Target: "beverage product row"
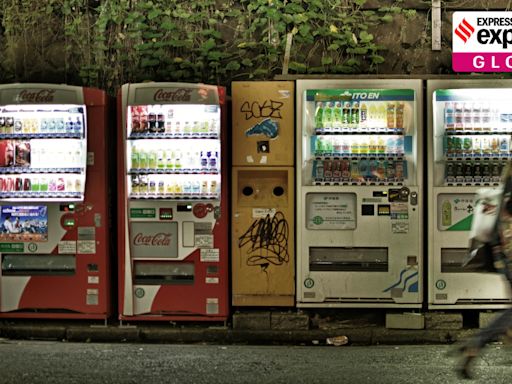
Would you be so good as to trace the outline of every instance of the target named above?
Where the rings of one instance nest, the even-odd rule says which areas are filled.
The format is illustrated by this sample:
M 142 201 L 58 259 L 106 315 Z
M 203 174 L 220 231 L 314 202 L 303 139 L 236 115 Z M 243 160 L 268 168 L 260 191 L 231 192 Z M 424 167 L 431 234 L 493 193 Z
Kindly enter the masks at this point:
M 28 106 L 14 109 L 9 109 L 5 108 L 0 111 L 0 134 L 11 135 L 38 134 L 44 135 L 59 134 L 66 134 L 75 136 L 83 134 L 84 122 L 81 108 L 66 108 L 54 110 L 47 110 L 40 108 L 31 108 Z
M 220 131 L 220 122 L 217 106 L 198 106 L 180 105 L 180 109 L 170 105 L 149 105 L 147 106 L 131 106 L 129 113 L 130 119 L 128 128 L 130 136 L 135 137 L 155 136 L 170 137 L 217 137 Z
M 315 127 L 326 132 L 340 132 L 349 129 L 354 129 L 374 131 L 383 129 L 404 128 L 404 102 L 398 101 L 366 101 L 362 102 L 356 101 L 340 101 L 317 101 L 315 107 Z
M 468 156 L 495 155 L 501 155 L 508 156 L 510 153 L 510 135 L 490 135 L 446 135 L 444 142 L 444 151 L 449 156 L 465 155 Z
M 84 148 L 86 144 L 78 139 L 33 139 L 31 140 L 0 140 L 0 170 L 4 173 L 12 173 L 27 172 L 31 170 L 35 172 L 44 172 L 44 170 L 67 169 L 74 171 L 78 168 L 85 169 L 85 153 Z
M 164 173 L 218 173 L 220 169 L 220 143 L 216 140 L 209 139 L 191 140 L 173 140 L 163 139 L 159 140 L 151 139 L 138 139 L 136 140 L 131 140 L 128 149 L 129 162 L 128 167 L 129 171 L 138 173 L 158 171 Z
M 479 131 L 495 131 L 508 132 L 512 130 L 512 112 L 503 112 L 496 106 L 492 106 L 488 103 L 475 101 L 467 102 L 453 102 L 449 101 L 444 103 L 444 126 L 446 130 Z
M 360 159 L 318 160 L 313 160 L 313 177 L 314 183 L 358 183 L 362 184 L 369 183 L 401 183 L 407 176 L 407 161 L 399 159 L 365 158 Z
M 220 191 L 220 185 L 218 177 L 213 175 L 203 175 L 199 178 L 186 175 L 162 175 L 153 174 L 149 175 L 131 175 L 130 192 L 130 197 L 151 198 L 159 197 L 164 198 L 194 197 L 203 198 L 218 198 Z
M 501 176 L 503 169 L 507 162 L 503 160 L 466 160 L 464 161 L 447 161 L 445 165 L 445 182 L 447 185 L 461 183 L 488 184 L 490 183 L 495 184 L 500 182 Z
M 365 155 L 370 154 L 379 154 L 389 156 L 402 156 L 404 153 L 404 135 L 325 135 L 323 136 L 312 136 L 312 146 L 315 156 Z
M 25 197 L 48 196 L 48 197 L 60 195 L 82 193 L 84 189 L 84 176 L 76 174 L 40 174 L 36 175 L 32 174 L 21 174 L 14 176 L 0 176 L 0 196 L 5 197 Z

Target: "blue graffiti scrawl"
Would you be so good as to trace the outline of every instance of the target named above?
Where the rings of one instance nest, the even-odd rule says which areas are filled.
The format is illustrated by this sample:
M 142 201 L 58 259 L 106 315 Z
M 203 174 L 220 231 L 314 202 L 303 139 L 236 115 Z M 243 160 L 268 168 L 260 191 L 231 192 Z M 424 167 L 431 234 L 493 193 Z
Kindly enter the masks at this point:
M 268 137 L 272 139 L 277 137 L 279 133 L 278 123 L 270 118 L 266 118 L 252 127 L 245 132 L 247 137 L 259 135 L 263 135 Z
M 382 291 L 387 292 L 394 288 L 400 288 L 404 291 L 418 293 L 418 271 L 411 269 L 403 269 L 400 273 L 399 280 L 395 283 Z

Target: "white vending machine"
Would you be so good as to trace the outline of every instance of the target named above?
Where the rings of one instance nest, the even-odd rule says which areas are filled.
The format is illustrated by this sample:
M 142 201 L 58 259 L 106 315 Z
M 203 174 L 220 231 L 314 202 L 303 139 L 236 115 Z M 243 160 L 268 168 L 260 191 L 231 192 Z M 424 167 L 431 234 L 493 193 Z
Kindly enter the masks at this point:
M 497 274 L 480 272 L 461 265 L 469 244 L 469 236 L 473 215 L 475 192 L 481 188 L 495 188 L 499 186 L 503 167 L 510 158 L 510 142 L 512 130 L 512 80 L 496 79 L 459 79 L 455 80 L 430 80 L 426 83 L 429 109 L 428 124 L 428 218 L 429 267 L 428 280 L 428 306 L 432 309 L 485 309 L 504 308 L 511 303 L 510 294 L 505 281 Z
M 297 307 L 399 307 L 420 308 L 422 303 L 423 216 L 422 199 L 422 80 L 374 79 L 305 80 L 297 81 L 297 285 Z

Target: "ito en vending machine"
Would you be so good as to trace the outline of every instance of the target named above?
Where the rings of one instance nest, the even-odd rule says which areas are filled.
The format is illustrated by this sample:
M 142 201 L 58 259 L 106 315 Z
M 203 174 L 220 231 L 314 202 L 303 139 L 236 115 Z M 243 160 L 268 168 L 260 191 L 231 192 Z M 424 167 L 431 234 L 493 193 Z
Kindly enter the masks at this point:
M 312 80 L 297 80 L 297 240 L 297 306 L 302 307 L 400 307 L 419 308 L 422 303 L 422 150 L 421 146 L 422 128 L 422 84 L 420 80 L 352 79 Z
M 95 89 L 53 84 L 11 84 L 0 86 L 0 208 L 1 222 L 0 245 L 1 268 L 0 277 L 0 317 L 25 318 L 60 318 L 107 319 L 111 311 L 110 300 L 109 241 L 107 131 L 108 102 L 105 92 Z
M 120 123 L 118 160 L 119 214 L 118 238 L 119 264 L 119 320 L 226 320 L 228 313 L 228 215 L 226 143 L 226 100 L 224 88 L 210 85 L 178 83 L 144 83 L 140 84 L 126 84 L 121 88 L 119 98 Z
M 428 119 L 428 161 L 429 229 L 428 233 L 429 249 L 428 304 L 429 308 L 491 309 L 506 308 L 511 302 L 508 286 L 500 275 L 480 272 L 467 266 L 463 268 L 462 261 L 467 252 L 475 202 L 475 195 L 479 188 L 497 188 L 500 184 L 503 167 L 510 159 L 510 142 L 512 131 L 512 79 L 481 79 L 427 80 L 428 103 L 430 107 Z

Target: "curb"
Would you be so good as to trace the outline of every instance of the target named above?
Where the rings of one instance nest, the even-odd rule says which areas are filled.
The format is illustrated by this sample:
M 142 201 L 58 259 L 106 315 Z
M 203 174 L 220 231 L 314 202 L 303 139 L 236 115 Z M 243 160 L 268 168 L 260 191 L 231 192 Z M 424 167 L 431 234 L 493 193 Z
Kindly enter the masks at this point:
M 318 329 L 304 330 L 260 330 L 198 327 L 194 328 L 181 328 L 134 326 L 78 326 L 16 325 L 11 324 L 6 326 L 0 325 L 0 337 L 12 339 L 53 340 L 76 342 L 143 343 L 205 343 L 267 345 L 276 344 L 299 345 L 325 345 L 327 339 L 337 336 L 347 336 L 350 345 L 396 345 L 419 344 L 450 344 L 468 337 L 474 333 L 477 329 L 453 330 L 448 329 L 428 330 L 415 330 L 387 329 L 382 327 L 346 328 L 323 330 Z

